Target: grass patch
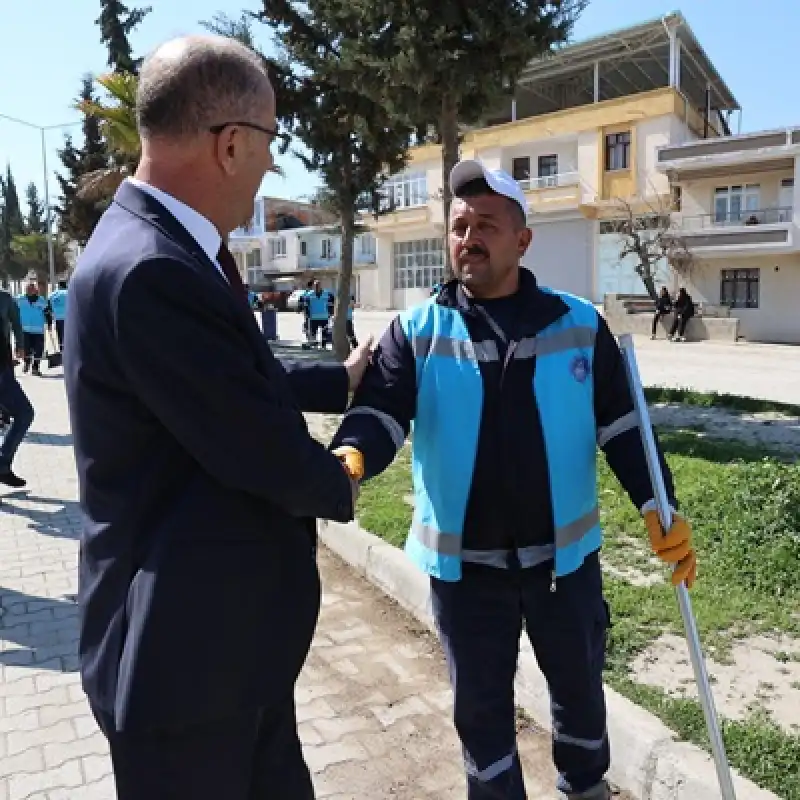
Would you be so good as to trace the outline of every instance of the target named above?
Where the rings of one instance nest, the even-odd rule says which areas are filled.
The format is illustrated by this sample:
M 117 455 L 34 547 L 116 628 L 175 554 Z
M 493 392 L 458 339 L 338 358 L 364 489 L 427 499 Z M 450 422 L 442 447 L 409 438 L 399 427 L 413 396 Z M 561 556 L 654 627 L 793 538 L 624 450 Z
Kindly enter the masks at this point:
M 719 408 L 752 413 L 777 412 L 791 416 L 800 416 L 800 405 L 769 401 L 745 396 L 714 392 L 700 392 L 683 388 L 657 387 L 644 387 L 644 393 L 648 403 L 677 403 L 706 408 Z
M 721 661 L 735 640 L 753 633 L 779 631 L 800 636 L 800 576 L 800 467 L 766 456 L 763 450 L 737 442 L 706 439 L 688 431 L 660 431 L 660 440 L 675 478 L 682 509 L 692 521 L 699 558 L 699 580 L 691 594 L 702 642 Z M 631 681 L 630 664 L 637 655 L 664 632 L 684 633 L 673 589 L 666 583 L 640 587 L 614 577 L 606 578 L 606 592 L 614 618 L 608 646 L 607 681 L 620 692 L 654 713 L 686 740 L 708 746 L 700 705 L 693 699 L 678 699 Z M 725 721 L 724 732 L 731 763 L 750 778 L 789 800 L 800 800 L 800 736 L 788 734 L 760 712 L 743 722 Z M 604 558 L 612 567 L 667 574 L 661 566 L 653 566 L 641 519 L 601 456 L 599 460 L 599 495 L 605 535 Z M 357 512 L 362 526 L 394 545 L 401 547 L 411 522 L 412 508 L 405 500 L 411 493 L 410 452 L 407 446 L 384 474 L 363 486 Z

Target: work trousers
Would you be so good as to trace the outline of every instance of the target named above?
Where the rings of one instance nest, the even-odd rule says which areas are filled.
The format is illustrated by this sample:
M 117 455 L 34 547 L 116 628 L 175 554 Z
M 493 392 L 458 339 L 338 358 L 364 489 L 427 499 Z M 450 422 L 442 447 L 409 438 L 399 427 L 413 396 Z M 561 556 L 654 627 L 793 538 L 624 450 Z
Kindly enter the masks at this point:
M 40 362 L 43 355 L 45 342 L 45 333 L 33 333 L 25 332 L 23 336 L 24 361 L 26 368 L 30 368 L 32 362 L 34 372 L 40 370 Z
M 65 320 L 55 320 L 55 324 L 59 349 L 59 350 L 63 351 L 64 338 L 65 324 Z
M 0 405 L 11 420 L 0 446 L 0 472 L 6 472 L 10 470 L 16 453 L 33 421 L 34 415 L 34 410 L 27 396 L 17 380 L 12 366 L 0 367 Z
M 602 579 L 598 554 L 591 554 L 577 571 L 552 582 L 551 565 L 512 570 L 464 564 L 462 580 L 453 583 L 431 578 L 433 612 L 449 667 L 454 697 L 454 724 L 463 745 L 469 800 L 525 800 L 526 796 L 516 745 L 514 682 L 523 623 L 551 695 L 554 762 L 558 772 L 557 788 L 571 797 L 605 798 L 604 776 L 611 764 L 602 678 L 609 613 L 602 594 Z

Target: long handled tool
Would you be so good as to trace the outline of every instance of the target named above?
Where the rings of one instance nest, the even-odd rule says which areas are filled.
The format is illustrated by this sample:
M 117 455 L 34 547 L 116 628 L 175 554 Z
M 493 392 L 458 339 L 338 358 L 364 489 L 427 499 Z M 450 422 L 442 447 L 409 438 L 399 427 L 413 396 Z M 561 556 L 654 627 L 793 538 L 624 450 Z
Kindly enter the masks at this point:
M 707 670 L 703 656 L 690 598 L 685 583 L 676 588 L 677 598 L 684 625 L 691 661 L 708 732 L 713 757 L 723 800 L 735 800 L 734 786 L 716 711 Z M 630 333 L 620 336 L 620 345 L 638 421 L 657 509 L 663 529 L 668 531 L 672 523 L 672 511 L 667 494 L 644 393 L 635 356 L 633 339 Z

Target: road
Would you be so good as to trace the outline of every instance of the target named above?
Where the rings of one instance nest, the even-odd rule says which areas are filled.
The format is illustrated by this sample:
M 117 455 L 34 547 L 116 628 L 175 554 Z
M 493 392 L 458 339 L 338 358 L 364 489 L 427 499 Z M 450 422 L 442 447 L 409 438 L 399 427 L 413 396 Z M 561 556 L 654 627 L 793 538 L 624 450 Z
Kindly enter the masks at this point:
M 76 561 L 80 526 L 76 479 L 62 379 L 58 376 L 21 379 L 38 413 L 31 432 L 21 448 L 16 467 L 30 482 L 26 491 L 6 491 L 0 505 L 0 800 L 113 800 L 115 795 L 105 740 L 96 727 L 81 689 L 77 672 L 78 608 L 71 599 L 77 589 Z M 404 613 L 325 551 L 319 555 L 324 594 L 321 618 L 313 648 L 297 689 L 299 729 L 320 800 L 462 800 L 465 796 L 459 749 L 450 721 L 451 697 L 438 644 Z M 549 736 L 524 724 L 519 740 L 532 800 L 554 799 Z M 214 624 L 209 622 L 207 646 L 214 646 Z M 186 653 L 186 671 L 201 654 Z M 231 658 L 248 658 L 247 652 L 235 652 Z
M 785 345 L 765 345 L 744 343 L 732 344 L 706 342 L 690 343 L 670 343 L 663 340 L 651 341 L 646 337 L 636 337 L 636 350 L 643 381 L 647 385 L 656 386 L 683 387 L 699 390 L 745 395 L 781 402 L 800 404 L 800 347 Z M 358 335 L 379 337 L 397 312 L 363 311 L 356 310 L 355 325 Z M 280 338 L 301 339 L 301 315 L 290 313 L 280 313 L 278 325 Z

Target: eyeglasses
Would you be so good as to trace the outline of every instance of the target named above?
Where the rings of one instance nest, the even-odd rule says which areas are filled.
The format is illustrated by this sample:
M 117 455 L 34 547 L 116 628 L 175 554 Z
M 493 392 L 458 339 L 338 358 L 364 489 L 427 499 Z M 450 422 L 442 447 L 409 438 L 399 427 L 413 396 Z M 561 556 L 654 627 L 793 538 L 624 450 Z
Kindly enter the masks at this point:
M 235 126 L 247 128 L 258 131 L 265 134 L 278 141 L 282 150 L 288 147 L 290 140 L 290 136 L 285 133 L 253 123 L 244 121 L 231 121 L 211 126 L 208 130 L 213 134 L 218 135 L 224 131 L 227 127 Z

